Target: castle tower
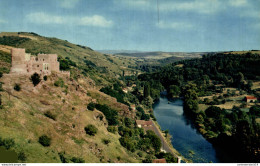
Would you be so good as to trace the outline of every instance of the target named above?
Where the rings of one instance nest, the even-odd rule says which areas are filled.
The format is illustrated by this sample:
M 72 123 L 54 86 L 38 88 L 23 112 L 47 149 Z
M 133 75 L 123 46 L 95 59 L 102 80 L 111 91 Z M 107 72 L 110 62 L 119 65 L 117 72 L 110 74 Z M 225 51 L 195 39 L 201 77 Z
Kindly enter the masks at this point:
M 12 60 L 12 64 L 11 73 L 26 73 L 27 71 L 27 69 L 28 57 L 26 56 L 25 49 L 19 48 L 12 48 L 11 50 Z

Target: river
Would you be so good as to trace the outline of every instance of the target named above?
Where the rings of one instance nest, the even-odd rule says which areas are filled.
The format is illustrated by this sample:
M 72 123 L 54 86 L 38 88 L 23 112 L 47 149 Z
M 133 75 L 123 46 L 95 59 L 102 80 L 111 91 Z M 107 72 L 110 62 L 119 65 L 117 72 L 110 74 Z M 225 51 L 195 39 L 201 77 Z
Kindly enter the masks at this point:
M 181 153 L 185 158 L 190 159 L 194 162 L 197 163 L 214 162 L 212 163 L 226 162 L 223 154 L 210 143 L 199 133 L 197 131 L 188 121 L 183 114 L 183 101 L 180 99 L 173 100 L 169 102 L 166 97 L 161 97 L 159 101 L 155 103 L 153 108 L 154 110 L 154 114 L 162 130 L 168 129 L 170 134 L 172 135 L 171 141 L 175 149 Z

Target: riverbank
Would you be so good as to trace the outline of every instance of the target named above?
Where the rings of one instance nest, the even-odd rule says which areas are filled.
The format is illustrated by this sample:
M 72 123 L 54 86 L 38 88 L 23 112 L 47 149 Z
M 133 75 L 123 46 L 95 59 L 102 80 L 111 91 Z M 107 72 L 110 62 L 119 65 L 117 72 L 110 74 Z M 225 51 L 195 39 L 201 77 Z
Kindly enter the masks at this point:
M 196 163 L 205 163 L 214 162 L 216 163 L 221 161 L 217 157 L 216 151 L 212 144 L 207 141 L 201 134 L 199 134 L 195 128 L 185 116 L 183 116 L 183 102 L 179 99 L 170 101 L 170 103 L 166 97 L 161 97 L 159 102 L 155 103 L 154 108 L 154 114 L 156 118 L 158 123 L 161 127 L 162 130 L 169 130 L 169 134 L 173 135 L 172 136 L 171 141 L 172 146 L 183 156 L 188 160 L 191 160 Z

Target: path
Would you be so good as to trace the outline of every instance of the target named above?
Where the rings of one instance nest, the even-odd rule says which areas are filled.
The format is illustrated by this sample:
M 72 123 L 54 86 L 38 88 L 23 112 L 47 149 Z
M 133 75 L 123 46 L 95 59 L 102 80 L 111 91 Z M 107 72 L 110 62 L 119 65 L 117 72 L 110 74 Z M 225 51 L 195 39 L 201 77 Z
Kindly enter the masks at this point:
M 143 127 L 146 131 L 149 130 L 150 130 L 154 131 L 156 135 L 160 138 L 162 145 L 161 150 L 162 148 L 162 152 L 163 151 L 173 154 L 175 158 L 176 157 L 178 159 L 178 163 L 182 162 L 181 161 L 181 157 L 179 156 L 175 153 L 173 151 L 165 140 L 165 139 L 161 132 L 152 120 L 152 126 L 147 126 Z

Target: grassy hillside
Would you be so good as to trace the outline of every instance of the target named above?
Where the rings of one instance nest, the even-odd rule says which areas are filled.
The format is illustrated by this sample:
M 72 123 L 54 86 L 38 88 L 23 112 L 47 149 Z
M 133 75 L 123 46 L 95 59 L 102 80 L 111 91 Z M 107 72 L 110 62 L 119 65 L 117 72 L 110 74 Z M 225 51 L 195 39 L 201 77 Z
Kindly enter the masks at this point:
M 107 131 L 107 122 L 102 112 L 97 110 L 91 111 L 87 110 L 87 106 L 89 102 L 103 98 L 110 103 L 110 107 L 116 109 L 120 108 L 118 103 L 112 98 L 92 88 L 89 92 L 98 94 L 97 97 L 87 95 L 87 89 L 91 89 L 92 85 L 88 84 L 86 80 L 75 81 L 60 75 L 53 74 L 52 76 L 49 76 L 47 81 L 42 81 L 35 88 L 27 76 L 18 76 L 4 75 L 2 79 L 4 92 L 0 92 L 2 101 L 0 119 L 1 127 L 0 138 L 5 139 L 13 139 L 15 143 L 11 148 L 18 153 L 24 153 L 26 157 L 25 162 L 61 162 L 61 154 L 66 158 L 68 162 L 73 162 L 72 158 L 74 157 L 83 159 L 86 162 L 140 162 L 135 154 L 128 151 L 120 145 L 118 134 L 114 134 Z M 90 124 L 96 126 L 98 130 L 95 136 L 87 135 L 83 128 Z M 46 135 L 51 138 L 51 143 L 49 147 L 42 146 L 38 141 L 41 135 Z M 65 85 L 61 87 L 54 86 L 54 82 L 61 79 L 64 81 Z M 17 91 L 13 89 L 15 83 L 20 84 L 21 90 Z
M 66 58 L 76 63 L 77 68 L 74 66 L 71 67 L 71 72 L 74 78 L 77 76 L 79 72 L 85 75 L 90 77 L 95 80 L 97 84 L 103 85 L 110 81 L 111 77 L 119 77 L 122 73 L 123 70 L 133 70 L 128 68 L 129 65 L 134 65 L 134 61 L 128 59 L 123 61 L 116 57 L 103 54 L 95 51 L 88 47 L 74 44 L 68 42 L 68 41 L 55 38 L 44 37 L 34 33 L 30 33 L 20 32 L 16 33 L 2 32 L 0 35 L 0 50 L 5 52 L 10 53 L 10 48 L 14 47 L 21 48 L 25 48 L 27 53 L 31 53 L 32 55 L 36 55 L 39 53 L 52 53 L 58 54 L 61 60 Z

